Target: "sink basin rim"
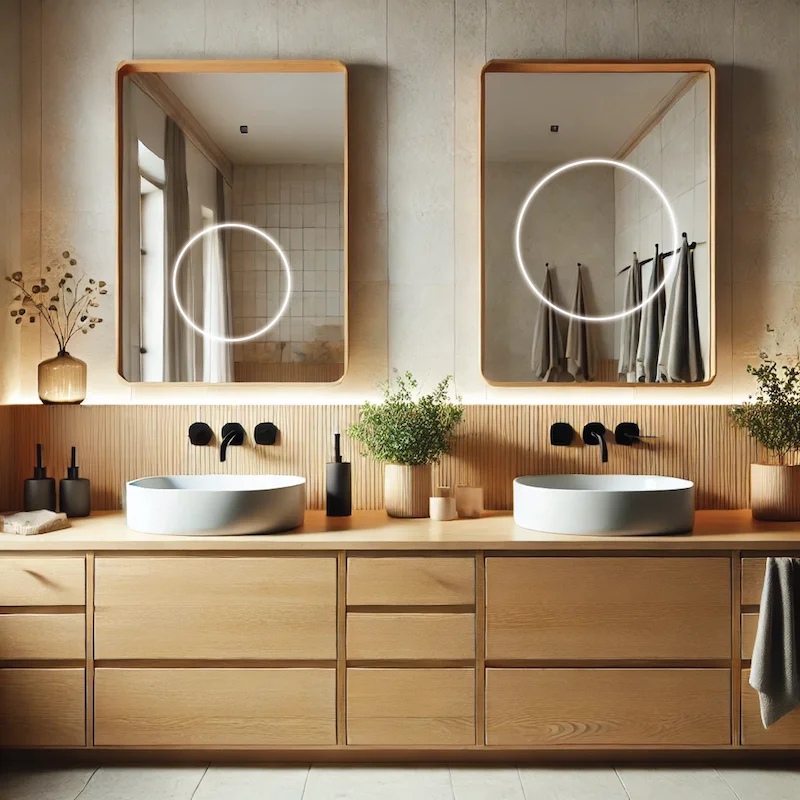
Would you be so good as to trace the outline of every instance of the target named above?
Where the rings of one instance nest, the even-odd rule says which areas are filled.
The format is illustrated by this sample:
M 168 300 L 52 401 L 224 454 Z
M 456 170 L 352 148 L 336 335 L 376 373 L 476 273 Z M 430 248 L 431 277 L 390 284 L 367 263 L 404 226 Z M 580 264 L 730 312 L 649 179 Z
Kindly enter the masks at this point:
M 570 492 L 616 494 L 629 494 L 683 491 L 694 488 L 694 482 L 686 479 L 655 475 L 610 474 L 552 473 L 553 474 L 517 476 L 513 483 L 531 490 L 544 490 L 550 492 Z M 574 485 L 569 485 L 569 481 L 574 481 Z
M 149 491 L 170 492 L 234 493 L 259 492 L 306 485 L 306 478 L 294 475 L 274 475 L 264 474 L 252 475 L 207 474 L 203 475 L 178 475 L 148 476 L 126 482 L 126 488 L 140 489 Z M 195 483 L 197 485 L 154 485 L 158 482 Z M 263 485 L 257 485 L 263 481 Z

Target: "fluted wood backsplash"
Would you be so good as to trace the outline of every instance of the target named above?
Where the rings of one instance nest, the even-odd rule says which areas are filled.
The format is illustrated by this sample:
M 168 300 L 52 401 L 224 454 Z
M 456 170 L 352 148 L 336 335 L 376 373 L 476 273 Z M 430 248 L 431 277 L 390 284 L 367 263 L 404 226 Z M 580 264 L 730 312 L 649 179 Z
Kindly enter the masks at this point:
M 279 473 L 304 475 L 308 480 L 308 507 L 323 508 L 325 463 L 331 458 L 331 432 L 344 429 L 357 418 L 357 406 L 152 406 L 0 406 L 0 508 L 20 508 L 23 480 L 31 475 L 35 443 L 42 442 L 50 475 L 64 476 L 71 445 L 77 445 L 82 476 L 92 480 L 93 506 L 96 510 L 120 508 L 125 481 L 146 476 L 189 473 Z M 664 474 L 696 481 L 698 509 L 747 508 L 749 464 L 761 455 L 747 436 L 729 423 L 726 406 L 475 406 L 468 406 L 451 455 L 433 470 L 437 483 L 469 483 L 485 486 L 486 508 L 511 509 L 513 478 L 519 475 L 556 472 Z M 609 464 L 601 465 L 598 449 L 581 446 L 557 449 L 549 445 L 549 426 L 554 421 L 570 422 L 578 432 L 589 421 L 602 421 L 611 431 L 620 421 L 638 422 L 643 433 L 661 437 L 633 447 L 610 446 Z M 345 453 L 353 462 L 354 508 L 366 509 L 382 508 L 382 467 L 358 454 L 355 444 L 345 439 Z M 255 446 L 251 437 L 244 447 L 231 448 L 226 464 L 219 463 L 218 435 L 224 422 L 242 422 L 250 438 L 257 422 L 273 421 L 282 432 L 276 446 Z M 218 436 L 211 447 L 193 447 L 188 443 L 187 428 L 193 421 L 207 421 Z

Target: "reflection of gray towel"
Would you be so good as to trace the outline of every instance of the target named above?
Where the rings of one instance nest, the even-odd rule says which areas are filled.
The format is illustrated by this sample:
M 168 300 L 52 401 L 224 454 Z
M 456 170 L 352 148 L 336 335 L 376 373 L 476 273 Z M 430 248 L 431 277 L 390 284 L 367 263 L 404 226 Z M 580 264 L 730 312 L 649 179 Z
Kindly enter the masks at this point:
M 586 321 L 570 317 L 567 335 L 566 348 L 567 371 L 573 376 L 576 381 L 593 381 L 596 374 L 596 363 L 595 352 L 590 334 L 589 326 Z M 577 275 L 575 296 L 572 311 L 574 315 L 586 316 L 582 272 L 579 264 Z
M 798 648 L 800 644 L 800 632 L 797 627 L 800 613 L 800 559 L 782 558 L 768 558 L 762 595 L 757 634 L 751 663 L 750 684 L 759 694 L 762 721 L 765 728 L 773 724 L 800 705 L 800 669 L 798 665 Z
M 620 350 L 618 372 L 629 382 L 636 382 L 636 359 L 640 333 L 641 316 L 643 312 L 639 310 L 621 319 Z M 642 302 L 642 277 L 637 255 L 634 253 L 632 264 L 628 273 L 625 293 L 624 310 L 635 307 Z
M 557 312 L 545 303 L 541 302 L 534 331 L 531 366 L 535 379 L 543 382 L 547 382 L 556 379 L 563 366 L 564 352 L 563 340 L 558 325 Z M 550 272 L 548 267 L 542 291 L 545 298 L 552 302 L 553 293 Z
M 684 238 L 670 296 L 660 348 L 658 362 L 659 380 L 663 382 L 695 382 L 702 381 L 704 376 L 703 359 L 700 342 L 695 279 L 694 256 L 686 238 Z
M 665 309 L 665 292 L 663 288 L 643 309 L 636 360 L 636 373 L 638 382 L 650 383 L 656 382 L 659 350 L 664 321 Z M 647 297 L 651 298 L 664 278 L 663 261 L 663 255 L 658 254 L 653 262 Z

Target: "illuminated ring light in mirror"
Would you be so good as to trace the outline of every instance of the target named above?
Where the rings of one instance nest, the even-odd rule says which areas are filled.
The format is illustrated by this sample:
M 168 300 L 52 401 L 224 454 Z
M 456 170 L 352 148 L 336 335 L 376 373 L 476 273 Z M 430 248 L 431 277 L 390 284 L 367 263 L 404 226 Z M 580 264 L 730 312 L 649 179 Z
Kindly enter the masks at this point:
M 544 303 L 562 315 L 587 322 L 607 322 L 621 319 L 642 309 L 663 291 L 676 268 L 678 263 L 677 257 L 681 244 L 676 215 L 666 196 L 658 185 L 645 173 L 628 164 L 611 159 L 599 158 L 587 158 L 566 163 L 559 166 L 546 175 L 534 186 L 521 207 L 516 221 L 514 246 L 517 263 L 522 276 L 535 295 Z M 673 250 L 675 254 L 670 268 L 665 271 L 664 279 L 652 293 L 638 305 L 619 313 L 605 316 L 589 316 L 575 314 L 561 307 L 544 297 L 542 293 L 529 276 L 526 270 L 521 250 L 521 232 L 524 218 L 530 204 L 542 188 L 557 176 L 569 170 L 589 165 L 604 165 L 623 169 L 644 181 L 660 198 L 669 215 L 674 241 Z
M 208 339 L 225 342 L 236 343 L 250 341 L 266 333 L 275 326 L 287 309 L 291 295 L 292 285 L 291 269 L 288 259 L 276 240 L 262 230 L 243 223 L 228 222 L 215 224 L 207 227 L 190 238 L 179 253 L 172 271 L 171 289 L 173 301 L 184 321 L 198 333 Z M 181 304 L 178 294 L 177 281 L 178 275 L 183 259 L 194 243 L 207 234 L 219 229 L 240 229 L 249 231 L 265 240 L 278 254 L 287 277 L 287 284 L 286 295 L 276 315 L 269 323 L 259 330 L 249 335 L 237 337 L 228 337 L 210 333 L 199 326 L 191 319 Z

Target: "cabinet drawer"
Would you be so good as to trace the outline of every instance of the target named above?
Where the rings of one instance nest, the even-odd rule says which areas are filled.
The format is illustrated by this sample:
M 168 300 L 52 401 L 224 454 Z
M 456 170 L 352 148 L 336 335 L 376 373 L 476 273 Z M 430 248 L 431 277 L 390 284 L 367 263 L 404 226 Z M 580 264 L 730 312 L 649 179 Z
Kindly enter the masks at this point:
M 0 669 L 0 747 L 56 747 L 85 745 L 85 673 L 83 669 Z
M 741 603 L 743 606 L 750 605 L 760 605 L 762 592 L 765 578 L 766 562 L 766 558 L 743 558 L 741 568 Z
M 728 659 L 731 653 L 731 572 L 728 558 L 553 557 L 486 558 L 487 594 L 487 659 L 585 660 L 590 659 Z
M 95 745 L 182 746 L 330 745 L 336 743 L 336 675 L 333 669 L 122 669 L 100 668 L 95 673 Z
M 764 728 L 761 719 L 758 693 L 749 684 L 750 669 L 742 671 L 741 702 L 741 730 L 742 744 L 748 746 L 800 746 L 800 709 L 797 709 L 767 729 Z
M 85 614 L 38 614 L 26 613 L 24 614 L 0 614 L 0 660 L 63 659 L 82 659 L 86 658 L 85 641 Z
M 46 606 L 85 605 L 85 564 L 83 557 L 21 557 L 1 556 L 0 561 L 0 606 Z
M 757 632 L 759 613 L 748 613 L 741 615 L 741 658 L 747 660 L 751 659 L 752 657 Z
M 95 563 L 95 659 L 334 659 L 336 655 L 336 561 L 334 557 L 306 558 L 210 558 L 200 557 L 172 558 L 100 557 Z
M 527 745 L 537 746 L 568 745 L 727 745 L 731 742 L 730 670 L 654 669 L 488 669 L 486 673 L 486 744 L 498 746 Z
M 348 558 L 347 585 L 347 604 L 352 605 L 456 605 L 475 604 L 475 567 L 474 558 L 460 557 L 447 558 L 425 557 L 364 558 Z
M 475 659 L 475 614 L 417 613 L 348 613 L 347 618 L 347 658 L 356 660 L 403 659 Z
M 400 746 L 405 745 L 475 745 L 475 669 L 387 669 L 349 668 L 347 672 L 347 738 L 350 745 Z

